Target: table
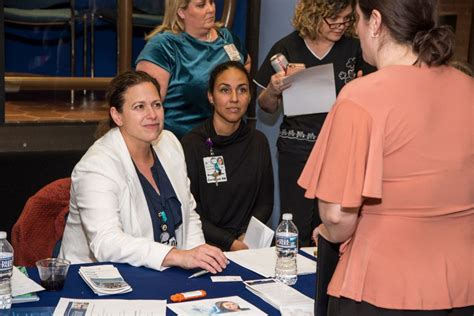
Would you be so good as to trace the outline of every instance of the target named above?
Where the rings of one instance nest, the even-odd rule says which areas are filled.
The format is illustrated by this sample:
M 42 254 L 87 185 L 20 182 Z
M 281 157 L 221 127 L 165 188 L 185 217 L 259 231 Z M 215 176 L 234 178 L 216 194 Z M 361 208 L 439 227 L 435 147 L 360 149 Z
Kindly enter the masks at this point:
M 204 289 L 207 293 L 207 298 L 216 298 L 236 295 L 253 304 L 269 315 L 280 315 L 279 311 L 246 289 L 242 282 L 223 282 L 213 283 L 208 274 L 188 280 L 188 276 L 199 270 L 186 270 L 174 267 L 161 272 L 143 267 L 134 267 L 127 264 L 112 263 L 118 269 L 123 277 L 133 288 L 132 292 L 118 295 L 106 296 L 97 296 L 82 279 L 78 272 L 80 265 L 71 265 L 63 290 L 56 292 L 43 291 L 38 293 L 40 301 L 32 303 L 14 304 L 13 311 L 17 309 L 35 307 L 56 306 L 60 297 L 87 299 L 166 299 L 169 304 L 170 295 L 180 292 Z M 314 299 L 315 295 L 316 274 L 298 276 L 298 281 L 293 288 Z M 228 266 L 220 275 L 240 275 L 243 280 L 262 279 L 262 276 L 240 266 L 231 261 Z M 28 268 L 29 277 L 39 283 L 39 277 L 36 268 Z M 167 315 L 176 315 L 171 310 L 167 309 Z

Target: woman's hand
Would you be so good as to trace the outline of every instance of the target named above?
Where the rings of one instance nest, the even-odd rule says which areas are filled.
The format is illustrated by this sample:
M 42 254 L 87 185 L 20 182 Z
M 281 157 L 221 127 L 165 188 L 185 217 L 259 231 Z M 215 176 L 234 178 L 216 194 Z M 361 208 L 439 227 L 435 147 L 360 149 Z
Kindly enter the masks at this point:
M 234 240 L 230 248 L 231 251 L 236 251 L 241 250 L 248 249 L 248 247 L 244 242 L 239 239 L 241 238 Z
M 284 79 L 288 77 L 286 76 L 285 76 L 284 72 L 279 72 L 272 75 L 272 76 L 269 84 L 267 88 L 268 92 L 275 96 L 279 97 L 285 89 L 289 88 L 292 85 L 288 82 L 284 83 Z
M 260 94 L 258 98 L 258 102 L 260 107 L 265 111 L 269 113 L 274 113 L 278 108 L 281 101 L 281 97 L 282 91 L 290 87 L 292 85 L 288 82 L 284 83 L 284 78 L 286 78 L 284 72 L 279 72 L 272 75 L 271 79 L 268 85 Z
M 175 248 L 168 253 L 163 262 L 163 266 L 178 266 L 185 269 L 190 269 L 199 268 L 204 269 L 214 274 L 223 271 L 226 267 L 228 263 L 228 260 L 220 249 L 206 244 L 204 244 L 189 250 L 179 250 Z
M 320 224 L 320 225 L 316 227 L 313 231 L 312 236 L 312 238 L 316 246 L 318 246 L 318 236 L 320 235 L 327 240 L 330 241 L 328 237 L 328 232 L 324 224 Z

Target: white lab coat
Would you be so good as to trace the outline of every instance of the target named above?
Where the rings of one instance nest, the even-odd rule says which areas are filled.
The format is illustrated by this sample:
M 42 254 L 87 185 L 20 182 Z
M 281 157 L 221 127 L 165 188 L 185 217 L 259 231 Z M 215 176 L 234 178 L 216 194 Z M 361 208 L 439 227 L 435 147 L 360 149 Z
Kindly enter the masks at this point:
M 73 263 L 100 262 L 104 261 L 128 263 L 135 266 L 143 266 L 159 270 L 163 269 L 162 262 L 172 247 L 154 241 L 153 229 L 149 209 L 138 176 L 122 135 L 118 128 L 114 128 L 92 145 L 73 170 L 70 203 L 70 210 L 62 242 L 60 257 L 68 259 Z M 195 211 L 196 203 L 190 191 L 190 182 L 187 176 L 187 170 L 181 145 L 174 135 L 165 129 L 153 145 L 155 151 L 167 174 L 181 204 L 183 223 L 176 231 L 177 249 L 189 249 L 205 243 L 199 216 Z

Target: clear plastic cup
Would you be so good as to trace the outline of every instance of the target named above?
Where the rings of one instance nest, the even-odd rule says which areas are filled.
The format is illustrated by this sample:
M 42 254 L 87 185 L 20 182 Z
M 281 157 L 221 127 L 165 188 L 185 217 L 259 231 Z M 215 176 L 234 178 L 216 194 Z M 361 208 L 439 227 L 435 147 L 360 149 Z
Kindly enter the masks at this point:
M 41 281 L 41 285 L 48 291 L 58 291 L 62 289 L 65 281 L 70 264 L 69 260 L 58 258 L 45 258 L 47 259 L 42 259 L 36 262 L 36 264 Z

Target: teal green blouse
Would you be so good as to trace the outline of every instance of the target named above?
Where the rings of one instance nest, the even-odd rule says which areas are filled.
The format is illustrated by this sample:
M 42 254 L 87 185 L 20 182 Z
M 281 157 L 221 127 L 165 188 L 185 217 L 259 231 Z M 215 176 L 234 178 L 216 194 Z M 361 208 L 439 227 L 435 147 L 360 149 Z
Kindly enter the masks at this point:
M 196 39 L 186 33 L 176 34 L 169 32 L 159 33 L 149 40 L 137 58 L 136 63 L 145 60 L 153 63 L 170 73 L 170 78 L 167 93 L 164 104 L 165 114 L 165 129 L 172 131 L 179 139 L 195 127 L 202 124 L 212 113 L 212 108 L 207 97 L 208 82 L 210 73 L 214 67 L 230 59 L 224 47 L 233 44 L 240 55 L 240 60 L 243 64 L 247 57 L 247 53 L 237 36 L 233 34 L 226 28 L 219 28 L 218 37 L 214 42 L 207 42 Z

